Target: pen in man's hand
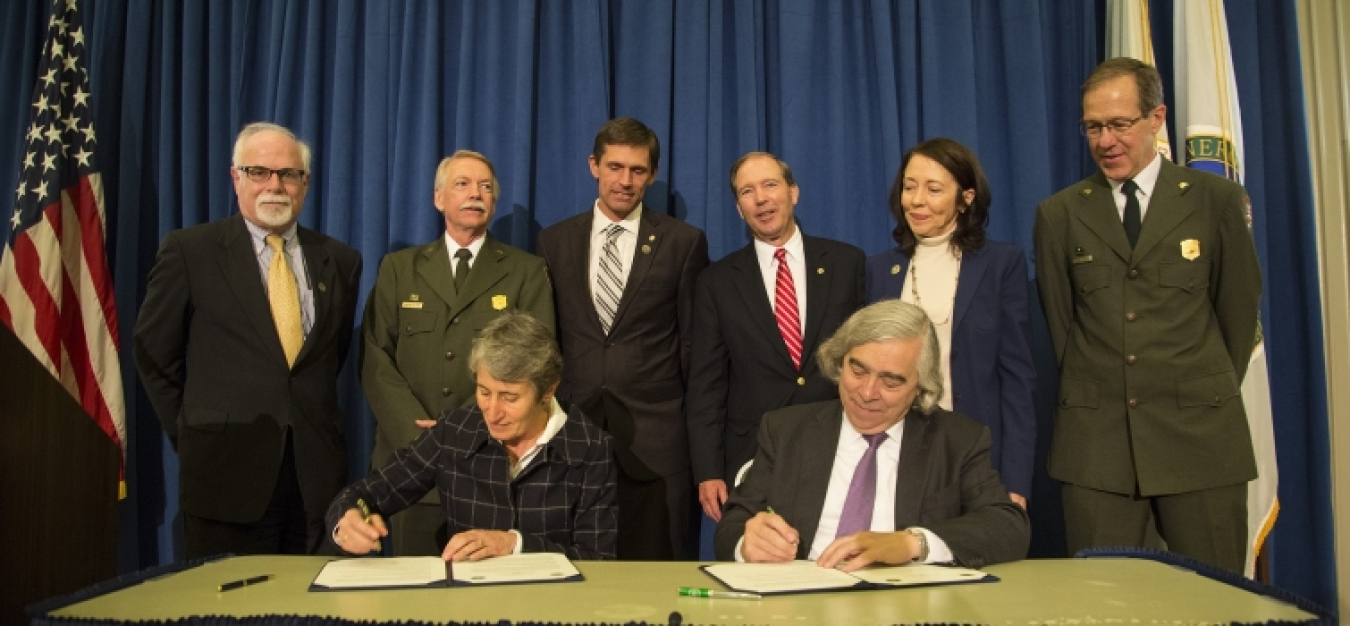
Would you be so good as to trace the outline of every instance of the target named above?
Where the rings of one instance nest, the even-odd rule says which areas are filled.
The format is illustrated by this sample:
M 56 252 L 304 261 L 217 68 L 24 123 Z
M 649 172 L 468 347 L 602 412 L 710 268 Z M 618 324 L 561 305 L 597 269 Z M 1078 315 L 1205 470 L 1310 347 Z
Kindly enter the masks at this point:
M 371 513 L 364 499 L 359 498 L 356 503 L 358 507 L 363 520 L 366 524 L 370 524 Z M 377 538 L 374 543 L 374 551 L 382 551 L 382 542 Z
M 688 587 L 679 587 L 678 594 L 682 596 L 711 598 L 718 599 L 744 599 L 757 600 L 762 599 L 762 595 L 754 593 L 739 592 L 717 591 L 708 589 Z
M 262 583 L 272 579 L 274 575 L 268 574 L 229 582 L 219 585 L 218 592 L 223 592 L 251 585 Z

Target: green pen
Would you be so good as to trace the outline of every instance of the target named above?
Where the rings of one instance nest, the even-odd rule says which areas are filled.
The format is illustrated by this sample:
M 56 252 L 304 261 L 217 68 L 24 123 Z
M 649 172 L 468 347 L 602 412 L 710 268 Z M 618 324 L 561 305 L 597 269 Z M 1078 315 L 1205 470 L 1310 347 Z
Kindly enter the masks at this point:
M 742 599 L 757 600 L 762 599 L 762 595 L 754 593 L 718 591 L 708 589 L 688 587 L 681 587 L 677 589 L 680 596 L 720 599 Z

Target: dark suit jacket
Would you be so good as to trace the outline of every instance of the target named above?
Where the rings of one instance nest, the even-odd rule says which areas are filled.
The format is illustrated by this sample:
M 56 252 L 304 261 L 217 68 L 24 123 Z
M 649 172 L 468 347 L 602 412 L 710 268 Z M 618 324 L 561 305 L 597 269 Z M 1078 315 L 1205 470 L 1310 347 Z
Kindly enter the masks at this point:
M 387 462 L 395 450 L 408 444 L 422 432 L 414 420 L 432 419 L 446 410 L 475 403 L 476 384 L 468 370 L 467 361 L 473 339 L 484 326 L 508 310 L 525 310 L 552 330 L 555 321 L 551 287 L 541 259 L 500 242 L 488 234 L 460 293 L 456 293 L 444 235 L 428 244 L 388 254 L 380 265 L 379 275 L 367 302 L 363 324 L 362 386 L 376 419 L 377 431 L 372 463 L 375 468 Z M 433 491 L 427 502 L 437 502 Z
M 1035 453 L 1036 422 L 1033 401 L 1035 373 L 1029 342 L 1028 307 L 1029 280 L 1024 252 L 1015 246 L 988 239 L 983 247 L 963 253 L 959 271 L 950 352 L 953 411 L 970 417 L 990 428 L 992 439 L 992 462 L 1011 492 L 1030 497 Z M 911 259 L 894 247 L 867 260 L 866 299 L 869 304 L 883 299 L 900 297 Z
M 945 541 L 959 564 L 974 568 L 1024 558 L 1030 542 L 1030 525 L 1025 511 L 1012 502 L 989 461 L 989 430 L 959 414 L 936 409 L 930 416 L 913 409 L 905 419 L 897 477 L 895 521 L 897 530 L 921 525 Z M 843 413 L 842 403 L 836 400 L 779 409 L 764 416 L 759 432 L 759 448 L 754 463 L 743 482 L 731 494 L 715 536 L 715 549 L 718 560 L 734 560 L 734 548 L 744 533 L 746 521 L 770 507 L 798 531 L 801 540 L 797 557 L 802 560 L 809 554 L 824 503 L 837 448 Z
M 634 422 L 632 452 L 657 474 L 664 477 L 689 469 L 687 428 L 680 400 L 685 394 L 691 342 L 693 294 L 697 275 L 708 265 L 707 242 L 702 231 L 679 220 L 644 208 L 630 271 L 609 335 L 604 333 L 596 313 L 588 272 L 592 210 L 585 212 L 544 229 L 538 237 L 538 252 L 545 260 L 553 282 L 558 321 L 559 342 L 564 359 L 563 378 L 557 395 L 564 406 L 584 403 L 602 388 L 608 388 L 630 411 Z M 674 411 L 661 408 L 675 405 Z
M 1246 220 L 1245 190 L 1229 180 L 1163 161 L 1136 247 L 1131 251 L 1107 180 L 1101 172 L 1057 193 L 1039 205 L 1035 228 L 1037 275 L 1041 299 L 1060 366 L 1061 392 L 1049 457 L 1049 475 L 1063 481 L 1108 492 L 1149 496 L 1185 492 L 1245 482 L 1256 477 L 1256 466 L 1239 387 L 1254 347 L 1261 285 L 1260 268 Z
M 687 409 L 694 479 L 696 483 L 712 479 L 733 480 L 739 468 L 755 455 L 755 435 L 762 415 L 775 408 L 837 398 L 837 387 L 821 375 L 815 359 L 815 350 L 861 305 L 864 256 L 860 250 L 848 244 L 803 235 L 806 301 L 801 370 L 793 366 L 775 319 L 770 295 L 766 291 L 753 243 L 712 264 L 699 278 L 695 299 L 692 368 Z
M 521 533 L 522 552 L 561 552 L 574 559 L 614 559 L 618 534 L 615 501 L 616 470 L 611 457 L 611 438 L 574 408 L 563 426 L 515 479 L 509 479 L 509 461 L 504 447 L 490 436 L 480 410 L 475 407 L 452 409 L 439 417 L 436 425 L 407 446 L 396 451 L 390 461 L 336 495 L 328 509 L 325 528 L 332 529 L 360 497 L 385 517 L 407 508 L 433 489 L 439 492 L 451 536 L 471 529 L 516 530 Z
M 313 292 L 314 322 L 293 368 L 288 367 L 274 324 L 252 243 L 242 216 L 237 216 L 169 233 L 161 246 L 136 323 L 134 340 L 137 369 L 151 403 L 180 459 L 181 510 L 195 516 L 232 523 L 252 523 L 261 517 L 273 492 L 284 451 L 285 425 L 291 427 L 296 471 L 307 515 L 321 520 L 327 503 L 346 481 L 345 420 L 338 406 L 335 382 L 349 345 L 362 260 L 355 250 L 320 233 L 303 228 L 297 230 Z

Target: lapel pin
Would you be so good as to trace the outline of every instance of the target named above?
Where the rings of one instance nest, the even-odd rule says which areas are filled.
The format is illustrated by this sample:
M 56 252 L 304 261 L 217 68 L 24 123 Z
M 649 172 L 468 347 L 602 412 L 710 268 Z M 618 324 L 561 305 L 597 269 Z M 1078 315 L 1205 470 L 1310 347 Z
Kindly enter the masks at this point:
M 654 234 L 650 234 L 648 240 L 653 242 L 656 240 L 656 236 Z
M 825 273 L 825 269 L 822 267 L 820 267 L 816 270 L 818 275 L 822 275 Z
M 500 295 L 494 295 L 491 300 L 493 309 L 500 311 L 506 309 L 508 303 L 507 296 L 498 294 Z
M 1185 190 L 1189 188 L 1190 184 L 1189 182 L 1180 182 L 1178 185 L 1179 189 L 1184 191 Z
M 648 245 L 644 244 L 641 249 L 642 253 L 645 254 L 650 254 L 652 248 Z
M 413 293 L 409 295 L 409 300 L 414 302 L 419 301 L 420 298 L 418 294 L 414 293 Z
M 901 269 L 899 264 L 894 264 L 890 269 L 890 274 L 894 275 L 898 275 Z
M 1093 192 L 1092 188 L 1088 187 L 1090 188 L 1084 188 L 1081 192 L 1081 194 L 1085 197 L 1090 196 Z
M 323 282 L 319 282 L 318 285 L 318 290 L 321 292 L 326 292 L 326 284 Z

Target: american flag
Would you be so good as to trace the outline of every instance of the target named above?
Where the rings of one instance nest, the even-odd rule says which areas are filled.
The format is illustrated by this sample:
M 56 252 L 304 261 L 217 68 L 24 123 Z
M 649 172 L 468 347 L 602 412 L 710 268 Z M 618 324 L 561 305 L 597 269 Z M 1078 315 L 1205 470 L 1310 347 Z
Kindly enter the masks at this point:
M 77 0 L 54 0 L 33 98 L 21 174 L 14 193 L 15 207 L 10 222 L 12 230 L 0 258 L 0 317 L 71 394 L 109 438 L 121 447 L 125 466 L 125 408 L 118 352 L 119 334 L 110 270 L 105 249 L 105 212 L 103 190 L 94 155 L 96 144 L 86 58 L 88 45 Z

